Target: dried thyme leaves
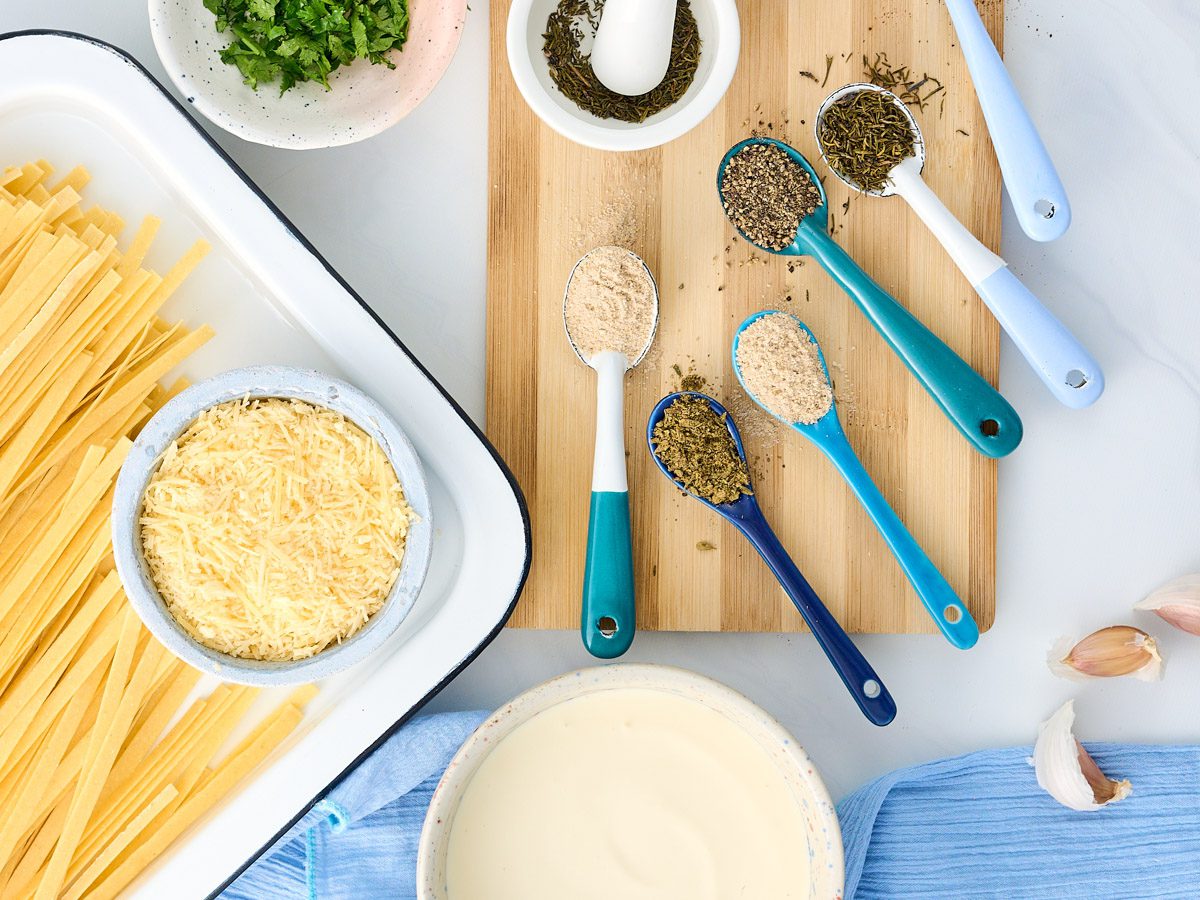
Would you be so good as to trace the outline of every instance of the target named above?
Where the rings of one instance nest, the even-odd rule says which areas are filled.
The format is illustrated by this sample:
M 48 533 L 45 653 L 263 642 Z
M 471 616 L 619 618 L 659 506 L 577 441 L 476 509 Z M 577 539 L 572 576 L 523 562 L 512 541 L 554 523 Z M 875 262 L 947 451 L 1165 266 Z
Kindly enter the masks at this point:
M 652 438 L 654 452 L 685 490 L 716 505 L 732 502 L 744 495 L 752 494 L 748 471 L 727 428 L 724 415 L 718 415 L 703 397 L 690 395 L 675 400 L 664 412 L 662 420 L 655 426 Z
M 649 92 L 631 97 L 612 91 L 600 82 L 592 68 L 589 52 L 585 53 L 581 47 L 590 45 L 599 24 L 603 8 L 603 0 L 561 0 L 548 18 L 543 38 L 543 51 L 547 59 L 550 77 L 560 92 L 582 109 L 600 118 L 639 123 L 677 102 L 692 84 L 699 64 L 701 41 L 696 21 L 688 0 L 678 0 L 671 51 L 667 72 L 662 82 Z
M 800 221 L 814 212 L 821 202 L 821 194 L 806 170 L 779 147 L 769 144 L 749 144 L 733 156 L 725 168 L 720 185 L 721 198 L 727 217 L 752 243 L 774 250 L 783 250 L 795 240 Z
M 827 163 L 840 175 L 864 190 L 879 191 L 887 185 L 889 173 L 899 162 L 915 154 L 915 136 L 905 112 L 888 95 L 872 90 L 861 90 L 841 97 L 826 109 L 818 124 L 818 140 Z
M 920 79 L 916 79 L 908 65 L 893 66 L 885 53 L 879 52 L 871 62 L 863 53 L 864 78 L 871 83 L 893 92 L 905 103 L 924 111 L 927 102 L 935 96 L 944 92 L 945 87 L 939 79 L 924 73 Z

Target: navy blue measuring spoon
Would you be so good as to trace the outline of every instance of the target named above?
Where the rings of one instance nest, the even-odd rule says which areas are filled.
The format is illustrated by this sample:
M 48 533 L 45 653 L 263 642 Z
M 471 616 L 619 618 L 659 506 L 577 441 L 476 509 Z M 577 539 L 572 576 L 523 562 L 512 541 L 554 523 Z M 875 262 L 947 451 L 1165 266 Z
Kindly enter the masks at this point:
M 767 522 L 753 494 L 745 494 L 730 503 L 716 504 L 685 490 L 654 451 L 653 432 L 669 406 L 682 397 L 694 396 L 703 399 L 722 418 L 744 463 L 745 454 L 739 431 L 723 406 L 713 398 L 699 392 L 676 392 L 665 397 L 656 405 L 649 418 L 646 435 L 650 453 L 659 469 L 678 488 L 698 500 L 735 526 L 758 552 L 803 617 L 817 641 L 864 715 L 875 725 L 884 726 L 893 720 L 897 711 L 895 702 L 877 674 L 806 580 Z

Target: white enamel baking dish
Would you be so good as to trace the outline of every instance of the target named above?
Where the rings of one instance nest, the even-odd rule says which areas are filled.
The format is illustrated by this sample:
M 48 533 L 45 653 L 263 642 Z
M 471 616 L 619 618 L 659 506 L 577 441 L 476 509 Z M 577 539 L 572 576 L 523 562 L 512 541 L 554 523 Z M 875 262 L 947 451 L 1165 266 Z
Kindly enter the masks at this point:
M 219 890 L 304 812 L 331 783 L 384 739 L 481 651 L 507 621 L 529 567 L 529 522 L 523 498 L 512 476 L 478 429 L 354 292 L 139 64 L 115 48 L 78 35 L 56 32 L 24 32 L 0 36 L 0 166 L 44 158 L 63 171 L 83 163 L 95 176 L 84 197 L 119 212 L 133 226 L 148 212 L 162 216 L 163 226 L 150 264 L 161 270 L 198 237 L 208 238 L 214 249 L 166 309 L 168 319 L 211 324 L 217 336 L 179 370 L 194 380 L 245 364 L 285 364 L 318 369 L 355 384 L 390 410 L 411 439 L 426 468 L 436 529 L 430 572 L 413 610 L 390 641 L 367 661 L 324 682 L 300 729 L 238 792 L 176 843 L 133 887 L 130 895 L 148 898 L 197 898 Z M 279 697 L 265 697 L 261 707 L 273 705 Z

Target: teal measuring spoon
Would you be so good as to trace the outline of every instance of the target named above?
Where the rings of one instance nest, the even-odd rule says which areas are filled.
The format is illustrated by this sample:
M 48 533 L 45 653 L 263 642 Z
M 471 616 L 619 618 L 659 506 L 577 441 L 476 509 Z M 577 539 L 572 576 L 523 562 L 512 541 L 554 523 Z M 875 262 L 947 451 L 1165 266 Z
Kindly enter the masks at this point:
M 950 348 L 880 286 L 829 236 L 827 228 L 827 198 L 816 172 L 803 155 L 784 142 L 768 138 L 751 138 L 734 145 L 723 157 L 717 175 L 718 197 L 728 161 L 745 146 L 764 143 L 781 149 L 806 170 L 822 199 L 816 210 L 800 221 L 794 243 L 778 251 L 755 243 L 738 228 L 740 236 L 762 251 L 787 256 L 813 256 L 844 290 L 948 418 L 975 449 L 988 457 L 999 458 L 1011 453 L 1020 442 L 1024 430 L 1020 418 L 1004 397 Z
M 626 373 L 642 361 L 652 345 L 658 323 L 658 287 L 648 266 L 633 251 L 626 251 L 644 270 L 654 293 L 654 322 L 645 344 L 637 358 L 629 361 L 621 351 L 602 351 L 587 359 L 576 343 L 567 324 L 566 305 L 571 280 L 587 255 L 575 263 L 564 290 L 563 325 L 570 346 L 582 363 L 596 371 L 597 394 L 595 443 L 584 575 L 581 596 L 581 636 L 586 649 L 596 658 L 611 659 L 623 655 L 633 643 L 636 627 L 635 584 L 625 445 L 624 410 L 624 382 Z
M 948 641 L 958 649 L 969 649 L 978 641 L 979 630 L 969 611 L 899 518 L 875 484 L 850 445 L 838 418 L 835 402 L 831 402 L 829 410 L 813 424 L 783 421 L 815 444 L 831 461 L 852 489 L 887 543 L 905 575 L 930 615 Z M 751 315 L 739 326 L 732 343 L 733 369 L 744 390 L 762 408 L 776 418 L 780 418 L 746 386 L 737 358 L 738 345 L 742 332 L 757 319 L 778 311 L 765 310 Z M 785 312 L 808 334 L 816 347 L 822 370 L 828 382 L 828 370 L 818 342 L 807 325 L 794 316 Z
M 704 401 L 723 420 L 742 462 L 746 462 L 743 443 L 732 418 L 721 404 L 712 397 L 696 392 L 676 392 L 663 398 L 651 412 L 646 429 L 647 446 L 657 467 L 677 488 L 711 509 L 739 530 L 757 551 L 808 625 L 823 652 L 866 718 L 875 725 L 885 726 L 895 719 L 897 706 L 886 686 L 805 578 L 767 522 L 753 493 L 744 494 L 734 501 L 716 504 L 687 490 L 658 455 L 655 449 L 654 430 L 672 404 L 684 397 L 695 397 Z

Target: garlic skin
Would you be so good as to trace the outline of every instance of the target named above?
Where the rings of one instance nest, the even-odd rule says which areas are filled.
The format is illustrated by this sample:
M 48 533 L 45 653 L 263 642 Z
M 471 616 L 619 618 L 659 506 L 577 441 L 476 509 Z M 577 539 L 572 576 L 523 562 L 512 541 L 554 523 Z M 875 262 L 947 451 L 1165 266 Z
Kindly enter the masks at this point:
M 1152 611 L 1169 624 L 1188 633 L 1200 636 L 1200 573 L 1194 573 L 1172 580 L 1161 586 L 1132 607 L 1136 610 Z
M 1033 763 L 1038 784 L 1060 804 L 1077 811 L 1094 811 L 1129 796 L 1133 790 L 1129 780 L 1116 781 L 1106 777 L 1072 733 L 1074 719 L 1073 702 L 1069 700 L 1059 710 L 1040 726 L 1033 753 Z
M 1074 680 L 1082 680 L 1130 675 L 1142 681 L 1156 681 L 1162 678 L 1164 664 L 1153 637 L 1134 626 L 1118 625 L 1101 629 L 1073 644 L 1069 638 L 1060 638 L 1051 649 L 1047 657 L 1047 664 L 1054 674 Z

